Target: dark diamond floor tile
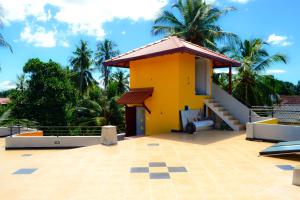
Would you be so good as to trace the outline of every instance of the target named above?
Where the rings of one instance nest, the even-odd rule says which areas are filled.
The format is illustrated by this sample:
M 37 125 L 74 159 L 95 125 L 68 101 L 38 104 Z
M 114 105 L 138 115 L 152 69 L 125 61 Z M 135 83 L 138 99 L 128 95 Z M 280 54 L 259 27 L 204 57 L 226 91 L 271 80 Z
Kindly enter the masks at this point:
M 149 173 L 149 168 L 147 167 L 132 167 L 130 170 L 131 173 Z
M 146 145 L 150 146 L 159 146 L 159 144 L 157 143 L 150 143 Z
M 290 165 L 276 165 L 279 169 L 287 171 L 294 170 L 294 167 Z
M 32 156 L 32 154 L 22 154 L 22 157 L 27 157 Z
M 150 162 L 149 165 L 149 167 L 166 167 L 166 163 L 164 162 Z
M 168 172 L 187 172 L 187 169 L 184 167 L 168 167 Z
M 30 174 L 34 173 L 37 169 L 38 168 L 23 168 L 19 169 L 12 174 Z
M 149 175 L 150 179 L 170 179 L 170 174 L 168 173 L 150 173 Z

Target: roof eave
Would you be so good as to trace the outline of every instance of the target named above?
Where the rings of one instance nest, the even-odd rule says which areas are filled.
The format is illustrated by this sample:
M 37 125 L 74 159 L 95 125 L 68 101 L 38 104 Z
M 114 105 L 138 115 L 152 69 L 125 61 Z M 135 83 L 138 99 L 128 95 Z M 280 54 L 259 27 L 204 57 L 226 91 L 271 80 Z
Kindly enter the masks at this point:
M 200 51 L 193 50 L 189 48 L 183 47 L 179 47 L 177 48 L 153 53 L 145 55 L 128 58 L 122 59 L 113 60 L 113 59 L 106 61 L 103 64 L 106 66 L 113 66 L 118 67 L 129 68 L 129 62 L 132 61 L 143 59 L 150 58 L 158 56 L 161 56 L 173 53 L 184 52 L 189 53 L 194 55 L 199 56 L 213 60 L 223 63 L 224 63 L 224 66 L 240 67 L 242 65 L 238 62 L 233 60 L 230 60 L 225 58 L 221 58 L 216 56 L 203 53 L 199 52 Z

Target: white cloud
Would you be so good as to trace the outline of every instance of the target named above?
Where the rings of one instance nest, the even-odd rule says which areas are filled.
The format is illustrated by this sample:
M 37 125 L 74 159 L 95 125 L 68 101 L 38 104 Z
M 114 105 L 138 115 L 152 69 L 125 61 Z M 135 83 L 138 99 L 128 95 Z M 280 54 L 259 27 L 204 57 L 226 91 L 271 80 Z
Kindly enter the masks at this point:
M 15 21 L 23 21 L 28 17 L 34 17 L 39 21 L 46 21 L 46 20 L 51 18 L 51 14 L 47 9 L 47 12 L 44 8 L 46 4 L 46 0 L 24 0 L 20 1 L 16 0 L 0 0 L 0 4 L 4 9 L 4 14 L 5 18 L 3 22 L 8 23 Z
M 68 42 L 69 41 L 63 40 L 61 40 L 60 43 L 61 46 L 68 48 L 70 46 Z
M 1 81 L 0 84 L 0 91 L 3 91 L 16 88 L 16 83 L 12 81 Z
M 251 0 L 229 0 L 229 1 L 237 3 L 245 4 L 249 2 Z
M 286 36 L 281 36 L 274 34 L 272 34 L 268 37 L 267 42 L 273 45 L 280 46 L 288 46 L 292 45 L 292 41 L 291 43 L 288 39 L 290 39 Z
M 279 74 L 286 73 L 286 71 L 282 69 L 269 69 L 271 70 L 266 70 L 266 74 L 270 75 Z
M 105 34 L 103 28 L 103 24 L 117 18 L 120 19 L 130 19 L 136 21 L 140 19 L 149 20 L 153 19 L 160 10 L 163 7 L 167 4 L 168 0 L 109 0 L 111 1 L 103 0 L 25 0 L 0 0 L 0 5 L 1 3 L 4 9 L 4 15 L 6 18 L 5 22 L 8 23 L 16 21 L 27 21 L 29 17 L 34 17 L 38 21 L 43 21 L 51 19 L 61 23 L 66 23 L 73 34 L 80 33 L 84 33 L 88 35 L 95 36 L 100 40 Z M 52 9 L 52 13 L 44 8 L 47 6 L 51 6 L 55 7 L 55 13 Z
M 221 73 L 229 73 L 229 69 L 227 68 L 218 68 L 220 69 L 216 68 L 218 69 L 214 69 L 214 73 L 218 73 L 216 74 Z M 234 67 L 232 70 L 232 74 L 237 74 L 237 71 Z
M 55 37 L 57 33 L 57 31 L 56 30 L 46 31 L 44 27 L 38 26 L 34 28 L 34 30 L 33 31 L 32 27 L 27 24 L 22 32 L 20 36 L 22 41 L 24 41 L 27 43 L 32 44 L 37 47 L 46 47 L 48 48 L 55 47 L 57 42 Z
M 121 34 L 124 35 L 126 34 L 126 31 L 122 31 Z
M 206 3 L 212 4 L 216 3 L 216 0 L 205 0 Z

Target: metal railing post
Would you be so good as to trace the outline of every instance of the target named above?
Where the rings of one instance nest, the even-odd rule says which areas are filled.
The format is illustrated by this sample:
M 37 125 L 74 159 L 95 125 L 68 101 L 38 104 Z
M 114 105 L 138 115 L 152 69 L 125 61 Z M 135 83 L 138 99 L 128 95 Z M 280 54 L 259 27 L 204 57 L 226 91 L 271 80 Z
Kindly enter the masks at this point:
M 251 117 L 252 113 L 250 108 L 249 110 L 249 121 L 251 124 L 252 120 L 252 115 Z

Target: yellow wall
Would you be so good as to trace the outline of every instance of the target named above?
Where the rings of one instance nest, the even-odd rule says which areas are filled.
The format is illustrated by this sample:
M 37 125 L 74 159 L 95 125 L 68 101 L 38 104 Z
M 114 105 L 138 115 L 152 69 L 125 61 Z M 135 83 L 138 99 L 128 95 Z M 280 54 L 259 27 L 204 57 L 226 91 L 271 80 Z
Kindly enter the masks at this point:
M 168 133 L 172 129 L 179 129 L 180 126 L 179 121 L 178 100 L 179 102 L 179 92 L 178 88 L 179 82 L 178 78 L 179 74 L 179 62 L 177 53 L 172 55 L 156 57 L 148 59 L 141 60 L 130 62 L 130 87 L 133 88 L 154 87 L 154 91 L 152 96 L 144 102 L 151 111 L 151 115 L 146 111 L 146 117 L 145 121 L 146 127 L 146 134 L 149 135 L 159 133 Z
M 184 106 L 187 105 L 192 109 L 196 109 L 203 108 L 204 104 L 204 99 L 209 97 L 210 96 L 196 95 L 195 94 L 195 86 L 196 88 L 195 81 L 195 56 L 185 53 L 179 55 L 180 67 L 180 74 L 179 78 L 180 82 L 179 87 L 179 108 L 180 110 L 184 109 Z M 212 67 L 211 65 L 210 76 L 211 77 L 212 75 Z
M 273 119 L 269 119 L 257 122 L 257 124 L 278 124 L 279 120 L 276 118 L 271 118 Z
M 130 87 L 135 88 L 154 87 L 154 91 L 152 96 L 144 102 L 151 111 L 151 115 L 146 111 L 146 118 L 145 122 L 146 126 L 146 135 L 164 133 L 169 133 L 172 129 L 179 130 L 180 128 L 180 118 L 179 111 L 183 109 L 186 104 L 192 109 L 196 109 L 203 108 L 203 101 L 208 96 L 199 96 L 195 95 L 195 57 L 192 55 L 184 53 L 178 53 L 135 61 L 130 62 Z

